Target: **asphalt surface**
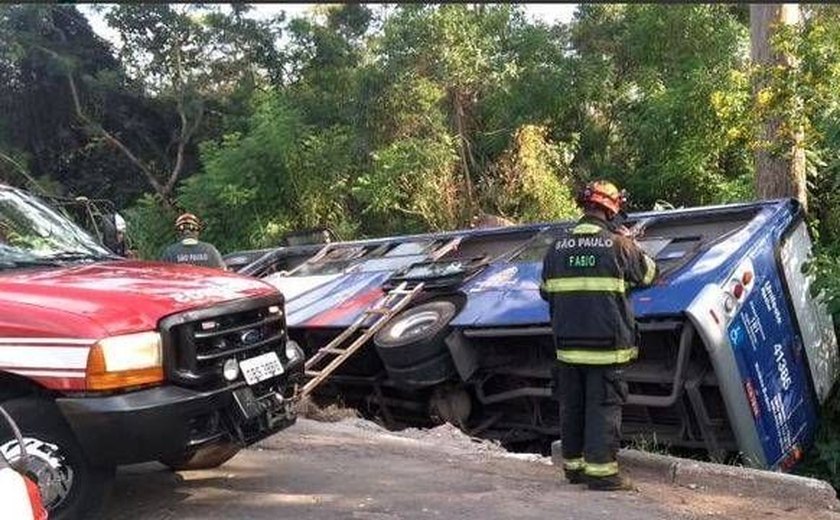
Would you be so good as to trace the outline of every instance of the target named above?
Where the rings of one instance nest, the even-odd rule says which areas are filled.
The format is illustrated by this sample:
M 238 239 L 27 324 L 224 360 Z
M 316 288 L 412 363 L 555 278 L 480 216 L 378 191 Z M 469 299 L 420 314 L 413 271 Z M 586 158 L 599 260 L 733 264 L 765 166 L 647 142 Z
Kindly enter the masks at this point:
M 396 437 L 359 420 L 328 424 L 302 420 L 293 427 L 245 451 L 217 470 L 174 473 L 154 463 L 121 469 L 104 518 L 116 519 L 331 519 L 360 519 L 381 520 L 425 518 L 493 520 L 566 518 L 580 520 L 612 518 L 648 520 L 694 518 L 840 518 L 835 512 L 809 511 L 805 505 L 757 503 L 734 493 L 724 496 L 655 483 L 644 475 L 633 475 L 640 489 L 636 492 L 612 493 L 593 492 L 561 482 L 554 468 L 538 457 L 512 458 L 456 437 L 447 431 Z

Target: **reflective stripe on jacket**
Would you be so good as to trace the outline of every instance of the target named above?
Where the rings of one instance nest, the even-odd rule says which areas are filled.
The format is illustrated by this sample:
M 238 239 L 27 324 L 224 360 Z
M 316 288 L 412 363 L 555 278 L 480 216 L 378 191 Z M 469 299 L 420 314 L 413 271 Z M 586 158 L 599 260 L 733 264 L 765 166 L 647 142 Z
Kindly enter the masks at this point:
M 627 291 L 635 287 L 651 285 L 657 274 L 656 264 L 633 240 L 615 233 L 606 222 L 591 216 L 584 216 L 575 227 L 559 236 L 547 253 L 543 263 L 541 294 L 549 303 L 558 360 L 569 364 L 598 365 L 624 364 L 635 359 L 638 353 L 635 329 L 635 319 Z

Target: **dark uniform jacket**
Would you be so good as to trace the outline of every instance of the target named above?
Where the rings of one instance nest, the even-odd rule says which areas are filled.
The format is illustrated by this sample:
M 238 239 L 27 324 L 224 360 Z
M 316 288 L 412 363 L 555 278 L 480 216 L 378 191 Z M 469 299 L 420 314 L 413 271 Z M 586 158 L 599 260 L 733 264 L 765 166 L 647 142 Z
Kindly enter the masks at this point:
M 609 223 L 592 216 L 584 216 L 576 226 L 560 235 L 546 255 L 543 264 L 541 294 L 549 303 L 558 360 L 567 364 L 598 365 L 624 364 L 638 356 L 635 319 L 627 291 L 634 287 L 651 285 L 657 274 L 656 264 L 633 240 L 616 233 Z
M 186 238 L 167 247 L 161 255 L 161 260 L 166 262 L 181 263 L 185 263 L 202 266 L 219 268 L 223 269 L 226 267 L 221 255 L 213 245 L 190 238 Z

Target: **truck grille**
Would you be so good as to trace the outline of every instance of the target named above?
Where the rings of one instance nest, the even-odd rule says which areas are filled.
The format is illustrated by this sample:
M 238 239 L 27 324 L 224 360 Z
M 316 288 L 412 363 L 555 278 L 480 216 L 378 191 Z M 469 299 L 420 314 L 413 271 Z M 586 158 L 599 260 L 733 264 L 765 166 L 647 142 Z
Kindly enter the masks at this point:
M 285 358 L 285 321 L 282 298 L 273 296 L 268 298 L 236 302 L 222 306 L 179 314 L 164 319 L 161 324 L 164 347 L 164 359 L 168 379 L 178 384 L 200 388 L 224 386 L 230 384 L 222 375 L 223 365 L 227 359 L 244 360 L 274 350 L 284 365 L 289 361 Z

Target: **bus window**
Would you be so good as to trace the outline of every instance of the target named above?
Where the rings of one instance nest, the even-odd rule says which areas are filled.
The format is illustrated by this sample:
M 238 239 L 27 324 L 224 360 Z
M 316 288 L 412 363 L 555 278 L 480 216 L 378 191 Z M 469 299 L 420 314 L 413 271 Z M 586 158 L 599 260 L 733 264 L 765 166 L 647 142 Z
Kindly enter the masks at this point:
M 360 265 L 359 270 L 363 272 L 394 271 L 404 268 L 414 263 L 423 261 L 428 258 L 428 254 L 432 252 L 438 243 L 431 241 L 413 241 L 400 243 L 390 249 L 383 255 L 379 257 L 367 259 Z

